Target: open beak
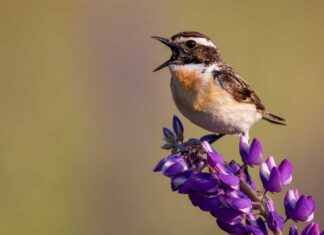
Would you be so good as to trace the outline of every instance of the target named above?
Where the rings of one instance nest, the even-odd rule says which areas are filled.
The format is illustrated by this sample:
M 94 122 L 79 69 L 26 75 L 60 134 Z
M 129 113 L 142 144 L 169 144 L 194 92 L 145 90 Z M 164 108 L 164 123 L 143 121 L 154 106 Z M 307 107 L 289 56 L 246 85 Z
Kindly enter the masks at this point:
M 161 42 L 167 46 L 172 50 L 172 54 L 171 58 L 153 70 L 153 72 L 155 72 L 169 65 L 175 60 L 178 58 L 179 54 L 179 50 L 176 45 L 175 45 L 168 40 L 170 39 L 166 39 L 158 36 L 152 36 L 152 38 L 157 40 Z

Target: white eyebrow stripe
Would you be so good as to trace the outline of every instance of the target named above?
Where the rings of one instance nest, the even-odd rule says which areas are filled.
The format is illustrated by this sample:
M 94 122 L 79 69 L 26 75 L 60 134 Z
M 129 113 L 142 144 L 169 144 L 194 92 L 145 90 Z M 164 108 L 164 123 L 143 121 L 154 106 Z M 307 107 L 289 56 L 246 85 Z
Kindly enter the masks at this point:
M 194 40 L 195 41 L 199 44 L 207 46 L 216 48 L 216 47 L 213 42 L 205 38 L 197 37 L 181 37 L 176 41 L 182 42 L 190 40 Z

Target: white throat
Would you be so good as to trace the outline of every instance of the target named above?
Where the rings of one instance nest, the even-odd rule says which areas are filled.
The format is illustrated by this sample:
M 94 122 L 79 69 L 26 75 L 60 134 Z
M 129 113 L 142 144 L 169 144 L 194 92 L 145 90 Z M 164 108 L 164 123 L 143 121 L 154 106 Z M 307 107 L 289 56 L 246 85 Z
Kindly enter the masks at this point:
M 204 64 L 190 64 L 178 65 L 172 64 L 168 66 L 171 74 L 173 75 L 174 73 L 178 71 L 195 72 L 198 74 L 210 74 L 213 70 L 219 71 L 220 69 L 217 63 L 215 63 L 208 65 L 208 66 Z

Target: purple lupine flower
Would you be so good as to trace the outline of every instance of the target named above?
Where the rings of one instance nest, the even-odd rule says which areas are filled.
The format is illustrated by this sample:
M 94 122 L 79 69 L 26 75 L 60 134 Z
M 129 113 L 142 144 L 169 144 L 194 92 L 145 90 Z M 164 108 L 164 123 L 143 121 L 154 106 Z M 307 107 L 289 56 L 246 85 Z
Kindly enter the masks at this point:
M 323 235 L 324 233 L 324 231 L 320 232 L 319 228 L 318 223 L 311 223 L 307 225 L 303 230 L 301 234 L 302 235 Z
M 256 186 L 252 178 L 243 171 L 241 171 L 242 169 L 238 164 L 233 161 L 230 162 L 225 164 L 224 166 L 229 170 L 235 175 L 239 175 L 241 179 L 244 183 L 248 184 L 253 191 L 256 191 Z
M 160 171 L 162 171 L 163 174 L 168 177 L 171 177 L 181 173 L 189 169 L 187 164 L 182 157 L 176 154 L 174 155 L 170 155 L 170 156 L 166 158 L 161 160 L 154 169 L 155 172 Z
M 237 189 L 238 189 L 239 184 L 239 180 L 237 176 L 230 170 L 223 166 L 224 162 L 224 161 L 223 157 L 214 150 L 207 141 L 204 141 L 201 146 L 203 150 L 207 153 L 207 162 L 210 168 L 214 169 L 216 172 L 223 186 L 228 188 Z
M 320 232 L 319 226 L 318 223 L 312 223 L 314 222 L 310 223 L 302 230 L 301 235 L 324 235 L 324 231 Z M 290 227 L 289 231 L 289 235 L 298 235 L 298 229 L 296 225 L 295 225 L 291 227 Z
M 226 168 L 230 170 L 233 174 L 238 175 L 239 175 L 240 172 L 239 172 L 241 169 L 240 165 L 239 165 L 233 161 L 230 162 L 226 164 L 225 165 Z
M 267 235 L 268 234 L 266 226 L 262 218 L 257 218 L 251 213 L 247 215 L 246 216 L 246 233 L 244 233 L 244 235 L 247 234 Z
M 244 233 L 244 235 L 247 234 L 260 235 L 265 235 L 268 233 L 263 233 L 265 232 L 261 230 L 261 228 L 250 225 L 246 225 L 245 229 L 246 231 L 246 233 Z
M 224 199 L 225 201 L 223 194 L 220 193 L 213 196 L 206 197 L 199 201 L 199 202 L 197 205 L 201 210 L 210 212 L 211 211 L 215 210 L 219 208 L 223 207 L 224 203 Z
M 228 223 L 220 219 L 217 219 L 216 221 L 218 226 L 223 230 L 228 233 L 231 234 L 239 235 L 243 235 L 246 234 L 246 230 L 242 223 L 239 221 L 238 221 L 235 223 Z
M 232 172 L 222 165 L 218 163 L 217 162 L 213 168 L 216 172 L 222 184 L 222 186 L 228 189 L 237 190 L 239 187 L 239 178 L 235 175 Z
M 248 219 L 248 225 L 253 226 L 255 231 L 255 234 L 265 235 L 269 235 L 268 234 L 265 223 L 262 218 L 255 219 L 257 218 L 251 214 L 249 214 Z M 248 229 L 247 231 L 249 231 Z
M 219 227 L 226 232 L 230 234 L 239 235 L 253 234 L 254 235 L 268 235 L 265 224 L 261 218 L 257 219 L 252 215 L 248 215 L 247 218 L 247 222 L 248 223 L 244 224 L 239 220 L 233 223 L 228 223 L 222 220 L 218 219 L 216 221 Z
M 198 206 L 204 201 L 208 198 L 207 196 L 202 193 L 194 191 L 193 191 L 188 194 L 189 198 L 194 206 Z
M 227 196 L 226 201 L 231 208 L 235 209 L 244 213 L 250 213 L 252 207 L 252 203 L 250 199 L 246 197 L 228 197 Z
M 200 202 L 199 206 L 202 210 L 207 211 L 211 211 L 214 216 L 221 219 L 226 220 L 220 213 L 230 213 L 234 211 L 235 215 L 240 215 L 244 213 L 247 214 L 251 212 L 252 207 L 252 203 L 250 199 L 244 194 L 240 191 L 236 190 L 228 192 L 225 195 L 224 192 L 220 191 L 216 196 L 207 198 L 206 200 Z M 233 218 L 236 219 L 236 216 Z
M 203 141 L 201 145 L 203 151 L 204 150 L 206 152 L 207 156 L 207 162 L 210 167 L 214 168 L 217 162 L 218 163 L 223 164 L 224 162 L 224 158 L 215 150 L 212 147 L 207 141 Z
M 221 191 L 219 191 L 213 196 L 207 196 L 200 193 L 200 194 L 193 193 L 189 194 L 189 196 L 193 204 L 197 206 L 202 210 L 211 212 L 212 215 L 221 220 L 232 224 L 239 220 L 243 214 L 247 214 L 251 212 L 252 204 L 251 200 L 244 195 L 244 197 L 239 197 L 240 193 L 235 195 L 225 194 Z
M 304 195 L 299 196 L 298 190 L 294 190 L 292 189 L 287 191 L 284 201 L 284 205 L 287 218 L 293 219 L 295 221 L 310 222 L 314 217 L 315 202 L 312 196 L 308 196 Z
M 283 230 L 284 224 L 284 219 L 276 212 L 270 212 L 268 215 L 267 221 L 268 227 L 271 231 L 275 233 L 275 234 L 278 233 Z
M 244 136 L 242 135 L 240 138 L 240 145 L 239 143 L 240 154 L 242 158 L 243 163 L 251 166 L 260 165 L 262 162 L 262 146 L 259 140 L 255 138 L 253 140 L 251 146 L 249 146 L 248 139 Z
M 164 126 L 163 131 L 164 139 L 166 143 L 162 146 L 162 149 L 170 150 L 175 148 L 176 142 L 177 137 L 176 136 L 171 130 L 165 127 Z
M 262 163 L 260 167 L 260 174 L 261 180 L 265 189 L 273 193 L 276 192 L 281 192 L 283 186 L 289 184 L 292 180 L 292 164 L 286 159 L 283 160 L 278 167 L 276 165 L 273 157 L 271 156 L 267 158 L 266 162 Z
M 164 126 L 163 131 L 164 137 L 166 141 L 175 140 L 175 138 L 176 138 L 174 133 L 169 129 L 165 127 Z
M 296 225 L 295 225 L 289 228 L 289 235 L 298 235 L 298 229 Z
M 232 224 L 237 222 L 241 217 L 244 214 L 240 211 L 232 208 L 221 207 L 216 210 L 211 211 L 211 214 L 218 219 L 219 219 L 227 223 L 228 223 Z
M 171 189 L 174 191 L 178 190 L 179 188 L 180 187 L 187 182 L 191 175 L 193 174 L 193 170 L 188 170 L 186 171 L 185 171 L 172 177 L 171 182 Z
M 275 210 L 274 204 L 273 200 L 269 199 L 265 201 L 264 206 L 265 210 L 267 214 L 267 221 L 268 227 L 271 231 L 275 233 L 275 234 L 281 232 L 284 226 L 284 220 Z
M 191 184 L 191 188 L 196 191 L 203 193 L 210 194 L 216 193 L 218 191 L 219 185 L 217 178 L 212 174 L 206 172 L 202 172 L 202 173 L 193 174 L 189 179 L 189 181 Z
M 239 191 L 232 191 L 229 193 L 225 194 L 221 191 L 220 191 L 214 196 L 210 197 L 210 196 L 205 198 L 205 199 L 200 201 L 198 205 L 203 211 L 211 211 L 214 216 L 215 216 L 219 215 L 218 211 L 223 210 L 222 213 L 226 213 L 226 211 L 231 211 L 235 210 L 236 214 L 249 213 L 251 213 L 250 212 L 252 208 L 252 203 L 250 199 L 245 195 Z
M 251 200 L 244 195 L 245 196 L 240 198 L 241 194 L 235 194 L 238 196 L 227 194 L 219 194 L 217 197 L 218 203 L 214 203 L 214 207 L 212 207 L 211 214 L 217 218 L 228 223 L 234 223 L 238 220 L 240 219 L 243 214 L 247 214 L 251 212 L 252 204 Z
M 174 116 L 173 119 L 173 128 L 174 132 L 177 137 L 178 141 L 183 141 L 184 135 L 183 137 L 184 130 L 183 126 L 181 122 L 177 116 Z

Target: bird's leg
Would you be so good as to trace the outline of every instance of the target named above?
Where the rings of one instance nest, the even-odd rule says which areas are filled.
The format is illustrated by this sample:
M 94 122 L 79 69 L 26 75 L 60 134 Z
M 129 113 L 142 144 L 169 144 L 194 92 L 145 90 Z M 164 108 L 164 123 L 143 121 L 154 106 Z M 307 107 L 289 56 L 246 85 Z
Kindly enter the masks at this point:
M 218 140 L 226 134 L 218 134 L 216 135 L 208 141 L 210 145 L 211 144 L 212 144 Z
M 249 142 L 249 131 L 245 131 L 247 132 L 242 132 L 241 135 L 242 136 L 246 139 L 247 143 Z

